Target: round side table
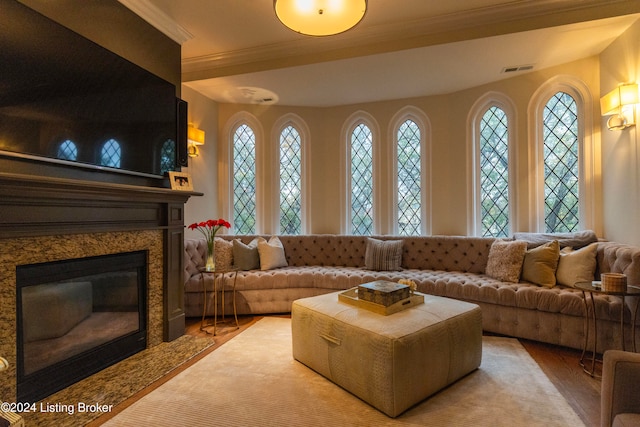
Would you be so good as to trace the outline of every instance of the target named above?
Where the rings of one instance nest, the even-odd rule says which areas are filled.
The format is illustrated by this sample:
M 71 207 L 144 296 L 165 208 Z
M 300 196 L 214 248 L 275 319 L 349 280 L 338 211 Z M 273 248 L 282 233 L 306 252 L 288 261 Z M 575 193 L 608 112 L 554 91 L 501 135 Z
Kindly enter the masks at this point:
M 220 323 L 226 323 L 225 316 L 225 280 L 229 278 L 233 278 L 232 286 L 231 290 L 233 303 L 233 311 L 236 329 L 240 329 L 237 317 L 236 298 L 236 282 L 238 269 L 220 269 L 208 271 L 204 268 L 199 268 L 203 290 L 203 312 L 200 329 L 208 334 L 212 334 L 205 328 L 213 326 L 213 336 L 217 334 L 218 313 L 217 295 L 219 290 L 221 294 L 221 301 L 222 317 Z M 205 322 L 207 310 L 207 292 L 204 275 L 213 275 L 213 290 L 214 298 L 213 302 L 214 306 L 213 324 Z M 220 286 L 218 290 L 218 282 Z
M 600 282 L 595 281 L 593 282 L 580 282 L 575 285 L 576 288 L 582 291 L 585 313 L 585 336 L 582 353 L 580 360 L 580 364 L 584 371 L 592 377 L 596 376 L 595 371 L 596 362 L 602 362 L 596 356 L 598 335 L 597 334 L 597 319 L 594 294 L 600 294 L 620 297 L 622 300 L 622 307 L 620 315 L 620 334 L 622 346 L 622 350 L 625 350 L 626 345 L 625 336 L 624 311 L 626 297 L 635 297 L 635 305 L 632 310 L 631 329 L 632 337 L 631 341 L 632 345 L 631 351 L 636 352 L 636 336 L 635 332 L 638 307 L 640 304 L 640 287 L 628 285 L 626 291 L 606 291 L 601 288 Z M 590 330 L 593 334 L 593 345 L 590 358 L 590 368 L 586 362 L 586 358 Z M 591 319 L 589 315 L 589 305 L 588 301 L 590 301 L 591 311 Z

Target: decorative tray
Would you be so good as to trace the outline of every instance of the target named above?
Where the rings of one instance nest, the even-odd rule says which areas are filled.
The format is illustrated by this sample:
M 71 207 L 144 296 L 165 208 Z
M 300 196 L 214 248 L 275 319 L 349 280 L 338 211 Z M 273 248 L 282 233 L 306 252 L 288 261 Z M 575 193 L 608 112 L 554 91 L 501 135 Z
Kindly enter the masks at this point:
M 357 287 L 354 287 L 338 294 L 339 301 L 383 315 L 390 315 L 424 303 L 424 295 L 415 293 L 408 298 L 399 301 L 389 306 L 378 304 L 363 300 L 358 298 Z

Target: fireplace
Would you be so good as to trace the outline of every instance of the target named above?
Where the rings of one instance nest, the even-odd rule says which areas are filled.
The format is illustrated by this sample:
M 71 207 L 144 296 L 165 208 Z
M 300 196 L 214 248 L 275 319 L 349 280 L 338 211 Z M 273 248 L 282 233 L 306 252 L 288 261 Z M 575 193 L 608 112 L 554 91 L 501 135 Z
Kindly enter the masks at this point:
M 147 344 L 146 320 L 147 316 L 146 298 L 147 286 L 147 251 L 138 251 L 17 266 L 16 270 L 17 344 L 17 399 L 22 402 L 34 402 L 146 348 Z

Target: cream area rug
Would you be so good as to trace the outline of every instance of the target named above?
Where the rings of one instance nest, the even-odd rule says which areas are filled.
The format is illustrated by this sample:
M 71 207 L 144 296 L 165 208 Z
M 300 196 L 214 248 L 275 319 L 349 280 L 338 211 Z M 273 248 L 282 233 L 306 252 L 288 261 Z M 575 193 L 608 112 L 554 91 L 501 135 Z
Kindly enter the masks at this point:
M 290 318 L 264 318 L 198 362 L 138 401 L 103 425 L 108 426 L 271 426 L 428 426 L 528 426 L 585 426 L 579 418 L 517 340 L 499 337 L 485 337 L 483 341 L 483 358 L 480 368 L 394 419 L 390 418 L 292 358 Z

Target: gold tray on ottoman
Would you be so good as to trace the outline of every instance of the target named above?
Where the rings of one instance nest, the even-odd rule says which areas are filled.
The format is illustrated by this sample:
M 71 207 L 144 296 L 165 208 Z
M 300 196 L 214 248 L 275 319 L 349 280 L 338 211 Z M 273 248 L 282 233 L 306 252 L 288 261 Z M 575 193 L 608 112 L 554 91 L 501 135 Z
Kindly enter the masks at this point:
M 358 298 L 358 288 L 354 287 L 338 294 L 339 301 L 383 315 L 388 315 L 396 313 L 415 306 L 424 303 L 424 295 L 415 293 L 408 298 L 399 301 L 388 306 L 378 304 L 364 300 Z

